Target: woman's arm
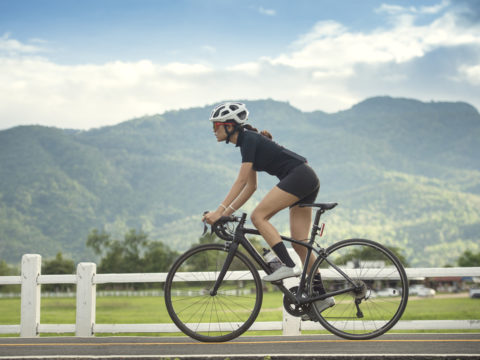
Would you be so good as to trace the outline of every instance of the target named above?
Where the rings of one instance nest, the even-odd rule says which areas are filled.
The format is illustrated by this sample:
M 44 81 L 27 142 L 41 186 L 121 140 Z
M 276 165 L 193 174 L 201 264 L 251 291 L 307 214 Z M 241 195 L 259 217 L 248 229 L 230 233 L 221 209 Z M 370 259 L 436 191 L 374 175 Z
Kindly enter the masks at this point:
M 246 203 L 256 190 L 257 188 L 257 172 L 252 169 L 250 173 L 246 184 L 241 192 L 235 200 L 225 210 L 222 215 L 224 216 L 228 216 L 232 214 Z
M 229 215 L 235 211 L 232 209 L 237 209 L 244 204 L 253 193 L 255 191 L 257 182 L 256 171 L 252 169 L 253 163 L 242 163 L 238 176 L 226 197 L 215 212 L 210 212 L 203 217 L 208 223 L 212 224 L 218 220 L 223 215 Z

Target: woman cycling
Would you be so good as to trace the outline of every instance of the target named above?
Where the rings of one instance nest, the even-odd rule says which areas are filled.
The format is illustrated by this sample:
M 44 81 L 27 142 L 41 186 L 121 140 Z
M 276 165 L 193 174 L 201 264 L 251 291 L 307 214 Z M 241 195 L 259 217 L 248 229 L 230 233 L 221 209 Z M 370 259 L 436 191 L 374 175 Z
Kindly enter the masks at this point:
M 269 133 L 263 130 L 261 134 L 251 126 L 246 124 L 249 112 L 244 104 L 236 102 L 227 102 L 214 107 L 209 120 L 213 123 L 213 129 L 218 142 L 232 143 L 240 147 L 242 162 L 238 176 L 224 200 L 220 204 L 216 211 L 207 213 L 204 218 L 209 224 L 213 224 L 222 216 L 229 216 L 242 206 L 252 195 L 257 187 L 257 171 L 264 171 L 279 178 L 279 183 L 264 197 L 251 214 L 251 222 L 284 264 L 271 274 L 264 277 L 265 281 L 276 281 L 286 278 L 301 275 L 301 268 L 291 259 L 279 233 L 269 221 L 272 216 L 285 208 L 290 207 L 290 229 L 292 238 L 299 241 L 303 241 L 308 239 L 311 222 L 312 211 L 310 207 L 300 207 L 299 204 L 308 204 L 314 202 L 319 191 L 320 183 L 315 173 L 307 163 L 306 159 L 272 141 Z M 322 311 L 326 308 L 334 305 L 334 298 L 328 298 L 315 303 L 318 310 Z M 307 252 L 305 247 L 292 244 L 304 264 Z M 318 273 L 316 291 L 324 292 Z M 314 258 L 308 264 L 313 264 Z

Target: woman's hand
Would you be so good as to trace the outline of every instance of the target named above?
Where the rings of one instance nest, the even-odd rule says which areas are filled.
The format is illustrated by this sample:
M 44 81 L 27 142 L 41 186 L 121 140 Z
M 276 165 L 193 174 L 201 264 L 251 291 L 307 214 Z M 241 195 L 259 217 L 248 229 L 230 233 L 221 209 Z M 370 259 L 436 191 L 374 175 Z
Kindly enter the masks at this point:
M 222 214 L 220 212 L 216 211 L 212 212 L 209 212 L 203 216 L 202 221 L 206 221 L 208 224 L 212 225 L 221 218 Z

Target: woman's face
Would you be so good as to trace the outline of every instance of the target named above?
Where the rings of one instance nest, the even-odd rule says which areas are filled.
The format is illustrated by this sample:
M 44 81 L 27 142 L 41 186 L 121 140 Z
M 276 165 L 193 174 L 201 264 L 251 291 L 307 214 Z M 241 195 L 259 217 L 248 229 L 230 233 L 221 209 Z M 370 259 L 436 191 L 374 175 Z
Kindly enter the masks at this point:
M 221 142 L 226 140 L 227 138 L 227 134 L 225 130 L 225 126 L 231 126 L 229 125 L 225 125 L 224 123 L 218 122 L 214 122 L 213 125 L 213 130 L 218 142 Z

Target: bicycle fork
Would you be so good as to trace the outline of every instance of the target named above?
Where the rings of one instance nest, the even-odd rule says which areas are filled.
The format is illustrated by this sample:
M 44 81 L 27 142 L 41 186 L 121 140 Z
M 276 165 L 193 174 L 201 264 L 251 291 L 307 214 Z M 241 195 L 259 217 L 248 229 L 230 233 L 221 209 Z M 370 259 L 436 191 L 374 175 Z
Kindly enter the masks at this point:
M 233 241 L 225 243 L 225 248 L 228 249 L 228 253 L 224 263 L 220 272 L 210 293 L 211 296 L 216 296 L 222 282 L 234 258 L 236 252 L 241 241 L 241 231 L 246 220 L 246 214 L 243 214 L 238 226 L 237 226 L 235 234 Z
M 226 259 L 218 276 L 213 287 L 210 292 L 210 295 L 213 296 L 217 295 L 218 290 L 232 262 L 239 245 L 238 242 L 233 241 L 229 245 L 227 242 L 226 247 L 228 246 L 228 253 Z

